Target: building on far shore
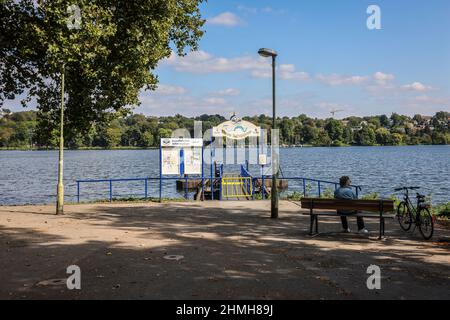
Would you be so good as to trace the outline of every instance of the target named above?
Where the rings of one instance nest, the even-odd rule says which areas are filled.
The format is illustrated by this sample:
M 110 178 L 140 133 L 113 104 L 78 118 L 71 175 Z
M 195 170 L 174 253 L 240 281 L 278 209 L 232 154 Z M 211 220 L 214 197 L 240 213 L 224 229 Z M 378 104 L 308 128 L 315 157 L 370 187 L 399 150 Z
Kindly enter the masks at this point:
M 12 114 L 12 112 L 8 109 L 4 108 L 0 108 L 0 119 L 6 116 L 8 116 Z

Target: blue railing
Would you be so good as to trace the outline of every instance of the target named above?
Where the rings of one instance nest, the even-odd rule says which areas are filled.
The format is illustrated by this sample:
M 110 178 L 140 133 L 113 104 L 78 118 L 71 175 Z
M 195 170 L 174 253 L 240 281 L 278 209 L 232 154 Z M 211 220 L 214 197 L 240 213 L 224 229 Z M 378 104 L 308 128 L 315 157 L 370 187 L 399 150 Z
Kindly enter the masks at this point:
M 115 196 L 113 190 L 113 183 L 126 182 L 143 182 L 143 197 L 148 200 L 149 196 L 149 182 L 154 181 L 160 181 L 160 177 L 149 177 L 145 178 L 131 178 L 109 179 L 101 179 L 79 180 L 76 181 L 77 185 L 77 202 L 79 203 L 81 199 L 81 184 L 103 183 L 107 183 L 109 187 L 109 201 L 112 202 Z M 199 178 L 184 176 L 186 177 L 163 177 L 162 180 L 173 180 L 171 181 L 180 180 L 185 180 L 185 197 L 187 200 L 188 194 L 188 187 L 187 182 L 190 180 L 194 180 L 196 181 L 201 180 L 203 184 L 210 179 L 206 178 Z M 160 191 L 159 197 L 160 202 L 162 198 L 162 194 Z M 116 196 L 120 196 L 117 193 Z
M 148 177 L 146 178 L 111 179 L 77 180 L 77 201 L 79 204 L 81 197 L 81 184 L 102 183 L 107 183 L 109 187 L 109 201 L 113 202 L 114 196 L 114 183 L 127 182 L 143 182 L 143 196 L 145 199 L 149 198 L 149 182 L 154 181 L 160 181 L 160 177 Z M 283 180 L 301 181 L 302 188 L 301 189 L 304 197 L 309 196 L 308 191 L 308 185 L 313 186 L 309 183 L 316 184 L 317 195 L 321 198 L 325 186 L 332 186 L 337 190 L 339 183 L 330 181 L 299 177 L 282 177 Z M 163 177 L 162 180 L 167 180 L 171 181 L 180 180 L 185 180 L 185 198 L 188 199 L 188 189 L 187 182 L 191 180 L 197 181 L 201 180 L 202 185 L 204 186 L 206 182 L 211 180 L 208 178 L 190 177 L 187 176 L 183 177 Z M 241 166 L 241 176 L 246 177 L 251 177 L 252 179 L 253 186 L 255 185 L 256 180 L 261 179 L 262 183 L 262 199 L 265 199 L 264 184 L 265 179 L 271 179 L 271 176 L 253 177 L 244 166 Z M 352 185 L 350 186 L 355 189 L 356 194 L 358 197 L 361 186 Z M 159 192 L 159 199 L 161 202 L 162 196 L 162 186 L 160 183 Z M 220 172 L 221 174 L 219 178 L 219 183 L 223 173 L 223 168 L 221 165 Z M 253 198 L 254 196 L 255 188 L 253 187 L 252 194 Z M 214 177 L 211 183 L 211 187 L 213 187 L 214 181 Z M 211 188 L 211 192 L 214 192 L 213 188 Z
M 308 182 L 310 182 L 314 184 L 317 184 L 317 194 L 320 198 L 321 197 L 323 193 L 323 186 L 326 185 L 330 185 L 334 186 L 334 190 L 338 189 L 339 185 L 339 183 L 330 181 L 314 179 L 301 177 L 283 177 L 282 180 L 287 180 L 302 181 L 303 191 L 303 195 L 304 197 L 308 196 L 308 189 L 307 191 L 308 186 Z M 355 188 L 355 192 L 357 196 L 359 196 L 359 192 L 362 188 L 360 186 L 356 185 L 350 185 L 351 188 Z
M 254 200 L 254 194 L 255 196 L 254 190 L 255 192 L 254 184 L 255 180 L 246 168 L 242 165 L 241 166 L 241 174 L 240 172 L 241 177 L 250 178 L 251 180 L 251 184 L 248 183 L 246 184 L 247 194 L 251 194 L 251 195 Z M 247 163 L 247 169 L 248 167 L 248 161 Z

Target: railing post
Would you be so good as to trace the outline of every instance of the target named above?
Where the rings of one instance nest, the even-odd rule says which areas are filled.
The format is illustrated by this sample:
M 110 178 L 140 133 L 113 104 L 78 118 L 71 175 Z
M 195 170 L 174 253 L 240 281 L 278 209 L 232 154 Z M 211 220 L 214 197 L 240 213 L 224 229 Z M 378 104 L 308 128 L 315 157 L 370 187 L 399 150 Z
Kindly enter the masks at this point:
M 262 173 L 262 200 L 265 200 L 265 184 L 264 171 L 262 171 L 263 175 Z
M 185 198 L 187 201 L 188 197 L 188 179 L 186 173 L 185 175 Z
M 159 201 L 161 204 L 162 200 L 162 177 L 163 179 L 162 172 L 162 147 L 160 144 L 160 149 L 159 160 L 160 164 L 159 181 Z
M 251 183 L 252 181 L 252 198 L 254 201 L 255 197 L 255 184 L 256 178 L 252 178 Z
M 319 199 L 321 196 L 321 184 L 319 180 L 318 182 L 318 189 Z
M 112 202 L 112 191 L 113 193 L 112 186 L 112 180 L 109 180 L 109 191 L 110 189 L 109 193 L 110 192 L 109 194 L 110 202 Z
M 302 181 L 303 179 L 303 189 L 304 197 L 306 197 L 307 196 L 306 191 L 306 181 L 303 177 Z
M 148 180 L 146 177 L 145 182 L 145 199 L 149 198 L 148 197 Z
M 210 146 L 210 157 L 211 161 L 210 170 L 211 183 L 210 187 L 211 193 L 211 200 L 214 200 L 214 177 L 215 179 L 214 165 L 213 146 L 213 137 L 211 137 Z
M 202 167 L 201 171 L 202 179 L 202 195 L 200 200 L 203 201 L 205 200 L 204 185 L 205 185 L 204 180 L 204 146 L 202 142 Z
M 77 203 L 80 203 L 80 183 L 81 182 L 77 181 Z

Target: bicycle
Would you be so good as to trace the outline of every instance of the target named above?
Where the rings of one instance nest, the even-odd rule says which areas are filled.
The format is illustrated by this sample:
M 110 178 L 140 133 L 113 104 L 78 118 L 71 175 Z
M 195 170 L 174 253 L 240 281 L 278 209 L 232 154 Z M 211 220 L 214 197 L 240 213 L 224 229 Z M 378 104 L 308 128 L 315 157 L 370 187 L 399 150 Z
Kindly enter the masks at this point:
M 397 212 L 397 219 L 401 227 L 405 231 L 409 231 L 414 223 L 414 228 L 412 232 L 418 227 L 421 234 L 426 241 L 432 238 L 434 230 L 434 221 L 429 209 L 430 205 L 425 202 L 425 196 L 418 193 L 416 193 L 417 203 L 416 208 L 410 199 L 409 194 L 409 190 L 416 190 L 421 188 L 419 187 L 403 187 L 395 189 L 395 191 L 404 191 L 404 197 L 402 202 L 398 205 Z

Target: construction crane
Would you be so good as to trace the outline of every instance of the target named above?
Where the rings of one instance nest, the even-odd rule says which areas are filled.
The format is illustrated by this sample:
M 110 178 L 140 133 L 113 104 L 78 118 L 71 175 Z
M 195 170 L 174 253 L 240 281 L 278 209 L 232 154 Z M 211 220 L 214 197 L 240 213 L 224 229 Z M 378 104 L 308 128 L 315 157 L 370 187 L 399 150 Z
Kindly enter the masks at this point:
M 342 109 L 333 109 L 329 111 L 331 112 L 329 113 L 331 113 L 333 118 L 334 118 L 335 114 L 339 112 L 346 111 Z

